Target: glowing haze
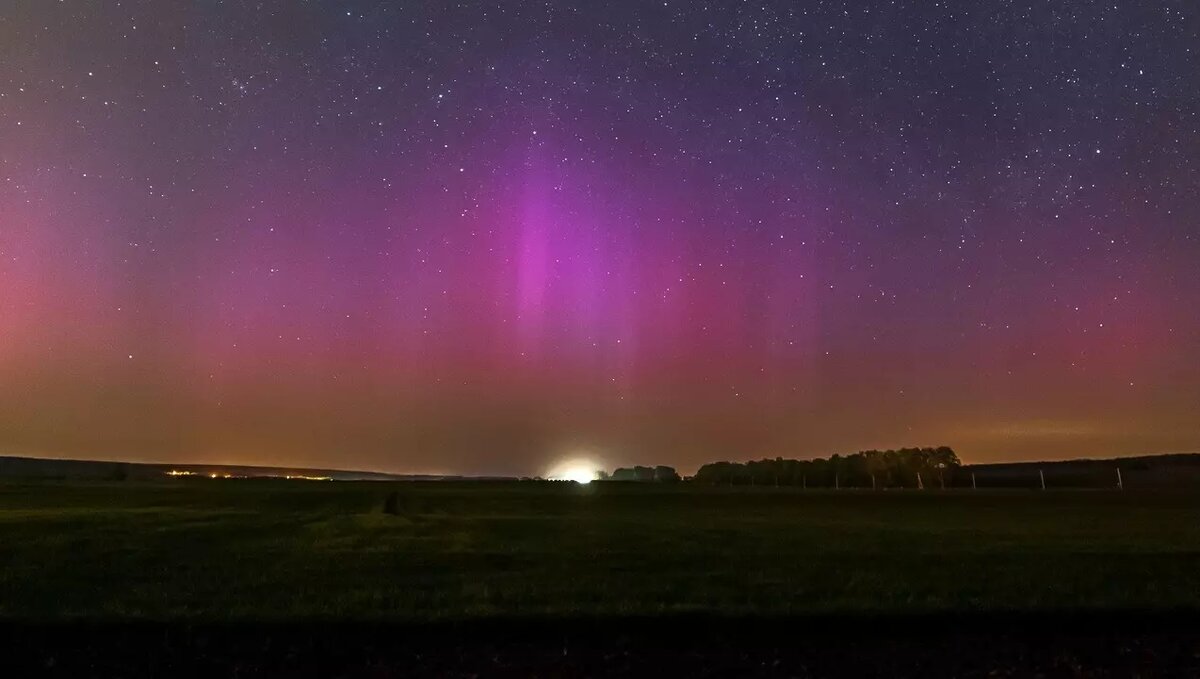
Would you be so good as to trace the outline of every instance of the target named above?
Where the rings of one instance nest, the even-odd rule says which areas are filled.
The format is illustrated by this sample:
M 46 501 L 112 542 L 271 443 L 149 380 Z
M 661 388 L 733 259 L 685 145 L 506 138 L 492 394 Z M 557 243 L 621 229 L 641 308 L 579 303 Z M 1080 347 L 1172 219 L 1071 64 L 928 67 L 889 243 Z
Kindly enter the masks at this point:
M 991 3 L 476 3 L 129 3 L 17 0 L 0 12 L 0 453 L 536 475 L 575 449 L 593 450 L 613 464 L 673 464 L 685 472 L 710 459 L 795 456 L 909 445 L 953 445 L 967 461 L 1172 451 L 1200 447 L 1200 119 L 1200 45 L 1195 8 Z

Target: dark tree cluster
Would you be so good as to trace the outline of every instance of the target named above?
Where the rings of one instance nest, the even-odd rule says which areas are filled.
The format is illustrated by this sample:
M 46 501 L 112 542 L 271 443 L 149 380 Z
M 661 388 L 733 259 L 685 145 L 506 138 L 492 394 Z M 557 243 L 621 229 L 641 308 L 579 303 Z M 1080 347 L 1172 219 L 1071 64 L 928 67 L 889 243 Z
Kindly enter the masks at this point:
M 642 466 L 637 466 L 630 468 L 617 468 L 608 479 L 615 481 L 662 482 L 676 482 L 682 479 L 674 468 L 669 466 L 659 465 L 654 467 Z
M 835 454 L 828 458 L 801 460 L 779 458 L 745 462 L 716 462 L 703 465 L 692 478 L 694 482 L 718 485 L 797 486 L 820 488 L 890 488 L 945 487 L 952 484 L 954 473 L 962 464 L 952 448 L 943 446 L 935 448 L 905 448 L 897 450 L 868 450 L 845 456 Z

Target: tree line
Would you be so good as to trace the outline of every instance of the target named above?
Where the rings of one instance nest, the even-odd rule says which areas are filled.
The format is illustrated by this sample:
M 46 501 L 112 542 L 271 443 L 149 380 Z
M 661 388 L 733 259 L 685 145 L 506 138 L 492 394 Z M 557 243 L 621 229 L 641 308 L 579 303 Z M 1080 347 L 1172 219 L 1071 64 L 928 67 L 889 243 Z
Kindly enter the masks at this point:
M 942 447 L 904 448 L 897 450 L 868 450 L 845 456 L 834 454 L 827 458 L 801 460 L 777 458 L 745 462 L 716 462 L 703 465 L 690 480 L 697 483 L 716 485 L 798 486 L 820 488 L 891 488 L 944 487 L 951 485 L 954 473 L 962 464 L 952 448 Z

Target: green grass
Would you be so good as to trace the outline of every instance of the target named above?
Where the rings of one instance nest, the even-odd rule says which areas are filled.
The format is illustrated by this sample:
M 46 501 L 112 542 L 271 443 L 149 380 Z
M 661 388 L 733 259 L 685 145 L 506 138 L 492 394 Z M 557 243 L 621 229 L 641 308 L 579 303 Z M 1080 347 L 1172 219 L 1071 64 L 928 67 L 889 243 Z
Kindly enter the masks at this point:
M 357 483 L 188 479 L 155 483 L 0 483 L 0 619 L 421 619 L 499 616 L 646 614 L 699 611 L 738 615 L 1080 609 L 1200 609 L 1200 496 L 1180 493 L 1101 492 L 855 492 L 517 483 Z M 401 515 L 383 514 L 383 498 L 394 489 L 401 493 Z

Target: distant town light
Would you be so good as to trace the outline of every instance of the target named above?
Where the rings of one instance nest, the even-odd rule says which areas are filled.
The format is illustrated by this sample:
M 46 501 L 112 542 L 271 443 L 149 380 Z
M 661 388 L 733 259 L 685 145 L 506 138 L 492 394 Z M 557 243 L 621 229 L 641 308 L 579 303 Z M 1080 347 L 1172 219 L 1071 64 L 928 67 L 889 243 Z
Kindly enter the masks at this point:
M 558 463 L 546 474 L 546 478 L 550 480 L 571 481 L 582 484 L 590 483 L 598 477 L 603 466 L 591 460 L 577 458 L 562 461 Z

